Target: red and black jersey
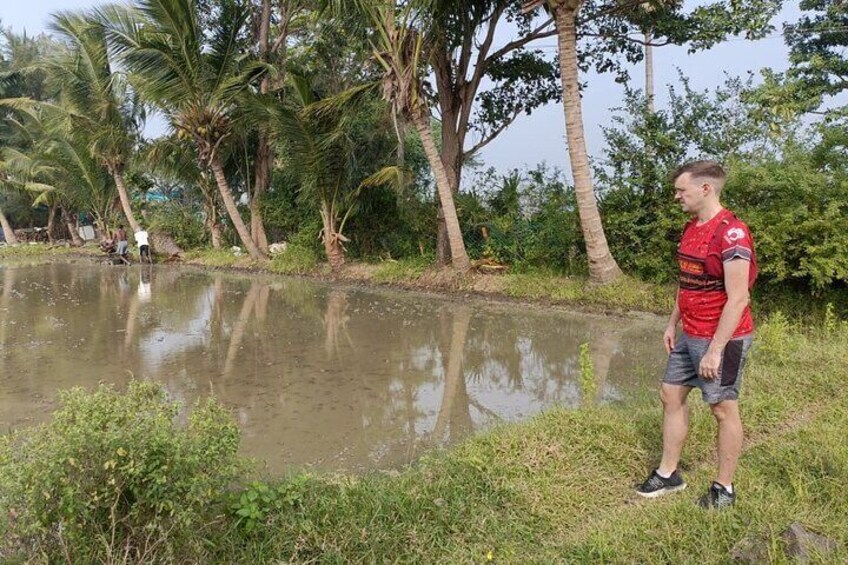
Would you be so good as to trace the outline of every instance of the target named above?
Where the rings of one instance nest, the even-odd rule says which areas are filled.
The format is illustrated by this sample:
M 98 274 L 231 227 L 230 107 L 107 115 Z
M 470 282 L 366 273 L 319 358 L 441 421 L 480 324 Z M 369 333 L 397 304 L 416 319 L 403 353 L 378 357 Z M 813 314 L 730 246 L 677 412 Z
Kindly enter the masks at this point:
M 727 301 L 727 295 L 724 284 L 724 262 L 739 259 L 749 261 L 749 290 L 753 285 L 757 272 L 756 258 L 750 233 L 746 225 L 729 211 L 722 209 L 713 219 L 701 225 L 697 225 L 697 218 L 686 224 L 678 251 L 678 261 L 680 268 L 678 303 L 685 333 L 697 337 L 712 338 L 717 328 L 722 311 Z M 750 307 L 746 307 L 739 324 L 732 337 L 736 338 L 750 333 L 754 330 Z

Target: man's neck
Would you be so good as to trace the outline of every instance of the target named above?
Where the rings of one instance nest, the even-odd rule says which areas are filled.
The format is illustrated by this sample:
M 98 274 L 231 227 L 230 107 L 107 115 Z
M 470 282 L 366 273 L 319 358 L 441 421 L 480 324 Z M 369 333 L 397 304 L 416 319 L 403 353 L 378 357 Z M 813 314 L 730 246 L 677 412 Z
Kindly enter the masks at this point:
M 714 218 L 724 209 L 718 201 L 710 203 L 697 213 L 698 223 L 700 225 L 708 222 Z

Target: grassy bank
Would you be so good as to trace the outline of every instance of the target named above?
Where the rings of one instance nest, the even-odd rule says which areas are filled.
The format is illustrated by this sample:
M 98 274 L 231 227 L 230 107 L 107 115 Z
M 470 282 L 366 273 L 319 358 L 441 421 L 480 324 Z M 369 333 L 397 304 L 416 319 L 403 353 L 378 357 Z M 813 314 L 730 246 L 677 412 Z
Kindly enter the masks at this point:
M 431 258 L 426 257 L 376 263 L 351 263 L 334 273 L 309 250 L 294 248 L 270 261 L 256 261 L 247 256 L 236 257 L 229 250 L 192 250 L 185 255 L 185 263 L 197 266 L 290 275 L 306 276 L 323 280 L 334 280 L 409 289 L 453 293 L 470 293 L 519 301 L 567 305 L 594 311 L 623 313 L 637 311 L 667 314 L 672 306 L 672 290 L 667 287 L 649 284 L 627 277 L 612 285 L 601 287 L 590 286 L 584 277 L 568 277 L 545 271 L 519 273 L 485 274 L 475 271 L 460 275 L 433 269 Z
M 787 545 L 781 534 L 791 522 L 798 522 L 842 544 L 834 553 L 818 557 L 820 562 L 843 563 L 848 559 L 848 503 L 843 491 L 848 477 L 848 448 L 843 435 L 848 426 L 848 395 L 843 384 L 848 375 L 848 329 L 807 331 L 790 330 L 779 320 L 763 329 L 759 350 L 746 376 L 743 412 L 748 439 L 737 479 L 738 507 L 723 513 L 701 511 L 694 502 L 714 476 L 714 424 L 708 410 L 694 396 L 691 434 L 684 456 L 684 472 L 693 489 L 661 501 L 635 501 L 631 488 L 656 462 L 661 448 L 660 411 L 656 403 L 628 408 L 593 407 L 576 411 L 552 410 L 521 425 L 505 426 L 470 441 L 450 453 L 435 456 L 397 477 L 313 477 L 282 483 L 288 503 L 283 510 L 269 512 L 249 536 L 230 530 L 214 554 L 220 561 L 277 559 L 310 562 L 496 562 L 727 563 L 736 544 L 752 544 L 762 560 L 785 562 Z
M 36 265 L 59 261 L 68 261 L 80 257 L 94 257 L 101 253 L 95 247 L 67 247 L 59 245 L 40 244 L 24 244 L 13 246 L 6 245 L 0 246 L 0 263 L 11 265 Z

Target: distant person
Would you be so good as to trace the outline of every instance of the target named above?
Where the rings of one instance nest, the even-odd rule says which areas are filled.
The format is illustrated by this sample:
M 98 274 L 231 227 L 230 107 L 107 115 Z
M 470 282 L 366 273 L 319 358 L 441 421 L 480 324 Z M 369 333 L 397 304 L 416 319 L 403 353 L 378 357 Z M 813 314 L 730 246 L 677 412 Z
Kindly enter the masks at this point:
M 145 262 L 145 258 L 148 263 L 152 263 L 149 245 L 149 236 L 147 231 L 142 228 L 140 230 L 134 233 L 134 237 L 139 249 L 139 256 L 141 263 Z
M 680 270 L 678 294 L 662 340 L 670 357 L 661 388 L 663 411 L 663 452 L 660 464 L 636 490 L 640 496 L 651 498 L 684 489 L 686 485 L 677 467 L 688 432 L 687 396 L 693 388 L 698 387 L 718 423 L 718 474 L 699 504 L 706 508 L 723 508 L 734 504 L 736 499 L 733 478 L 742 447 L 743 431 L 738 404 L 743 369 L 752 340 L 754 327 L 749 304 L 749 293 L 758 273 L 752 238 L 746 225 L 720 204 L 719 198 L 727 176 L 720 164 L 710 161 L 695 161 L 680 167 L 674 174 L 675 199 L 693 218 L 686 224 L 677 253 Z M 683 332 L 675 343 L 677 323 L 682 320 Z
M 116 232 L 113 239 L 117 242 L 117 247 L 116 251 L 119 256 L 124 257 L 126 256 L 128 249 L 128 241 L 127 234 L 122 225 L 123 224 L 119 224 Z

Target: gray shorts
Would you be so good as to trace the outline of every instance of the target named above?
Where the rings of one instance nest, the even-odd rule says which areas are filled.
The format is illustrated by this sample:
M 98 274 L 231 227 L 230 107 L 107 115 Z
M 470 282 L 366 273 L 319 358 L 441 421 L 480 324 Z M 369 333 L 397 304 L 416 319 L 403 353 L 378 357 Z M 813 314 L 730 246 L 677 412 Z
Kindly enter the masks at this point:
M 741 385 L 742 375 L 748 352 L 753 339 L 753 334 L 730 340 L 725 347 L 718 377 L 713 380 L 704 380 L 698 374 L 698 367 L 709 346 L 712 339 L 693 337 L 683 333 L 669 356 L 668 364 L 663 383 L 700 389 L 705 402 L 712 405 L 727 400 L 738 400 Z
M 119 241 L 117 244 L 117 254 L 122 255 L 126 254 L 128 249 L 128 242 L 126 241 Z

